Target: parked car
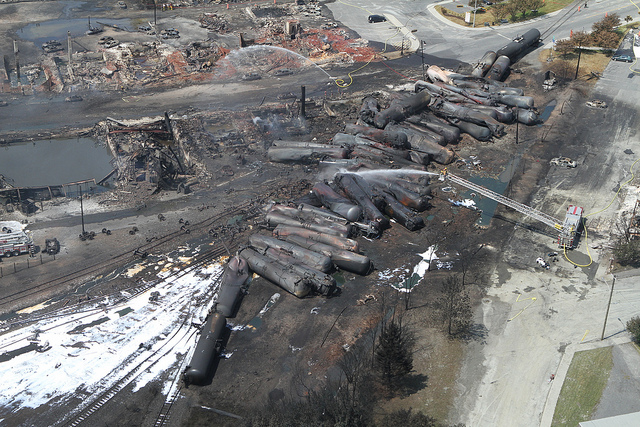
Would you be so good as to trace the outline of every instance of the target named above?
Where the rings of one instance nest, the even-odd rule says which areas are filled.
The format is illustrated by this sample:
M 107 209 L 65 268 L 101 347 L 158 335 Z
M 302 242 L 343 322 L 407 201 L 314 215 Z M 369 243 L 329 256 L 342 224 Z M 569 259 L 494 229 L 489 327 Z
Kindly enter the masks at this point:
M 242 78 L 242 80 L 247 81 L 251 81 L 261 79 L 261 75 L 257 73 L 253 72 L 252 73 L 248 73 L 243 75 Z
M 615 61 L 628 62 L 633 62 L 633 58 L 631 56 L 627 55 L 614 55 L 611 59 Z
M 368 20 L 369 23 L 372 23 L 385 22 L 387 21 L 386 17 L 385 17 L 381 15 L 373 14 L 375 15 L 369 15 Z
M 500 22 L 502 24 L 508 24 L 509 22 L 509 20 L 507 19 L 501 19 Z
M 284 68 L 282 69 L 276 70 L 274 73 L 275 76 L 284 76 L 293 74 L 293 70 L 292 70 L 288 68 Z

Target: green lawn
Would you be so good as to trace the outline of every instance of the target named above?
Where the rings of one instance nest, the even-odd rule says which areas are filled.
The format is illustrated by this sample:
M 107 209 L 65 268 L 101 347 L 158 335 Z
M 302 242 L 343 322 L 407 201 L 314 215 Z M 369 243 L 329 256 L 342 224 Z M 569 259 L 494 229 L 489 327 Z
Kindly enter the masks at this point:
M 505 17 L 511 22 L 519 22 L 524 21 L 546 14 L 562 9 L 573 2 L 573 0 L 547 0 L 544 6 L 538 10 L 538 12 L 534 14 L 529 12 L 523 17 L 519 13 L 515 20 L 512 20 L 510 15 Z M 484 22 L 496 23 L 496 20 L 491 11 L 492 6 L 484 6 L 480 0 L 478 2 L 478 7 L 483 6 L 486 10 L 486 12 L 480 12 L 476 13 L 475 26 L 478 27 L 484 26 Z M 443 16 L 451 21 L 464 26 L 471 26 L 471 24 L 466 24 L 464 21 L 464 15 L 462 12 L 456 16 L 449 14 L 442 14 L 442 6 L 436 6 L 435 10 Z M 467 4 L 465 1 L 460 4 Z
M 590 420 L 593 411 L 599 402 L 609 377 L 613 365 L 612 354 L 612 347 L 606 347 L 592 350 L 577 352 L 574 355 L 562 387 L 553 418 L 552 426 L 578 426 L 579 422 Z

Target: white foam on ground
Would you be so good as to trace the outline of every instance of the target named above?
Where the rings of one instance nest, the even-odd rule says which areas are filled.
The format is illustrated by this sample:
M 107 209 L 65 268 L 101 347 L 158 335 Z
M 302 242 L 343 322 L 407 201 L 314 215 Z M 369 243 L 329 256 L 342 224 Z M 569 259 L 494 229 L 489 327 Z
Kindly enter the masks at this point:
M 41 331 L 38 336 L 40 344 L 48 341 L 51 349 L 43 353 L 32 351 L 20 355 L 0 364 L 0 376 L 3 380 L 0 386 L 0 416 L 24 408 L 36 408 L 56 398 L 56 405 L 62 404 L 74 396 L 82 398 L 104 391 L 166 343 L 184 322 L 191 339 L 182 339 L 175 347 L 163 348 L 162 352 L 168 352 L 159 361 L 146 369 L 136 378 L 135 390 L 139 389 L 184 359 L 191 346 L 195 346 L 196 336 L 190 322 L 203 323 L 211 304 L 209 300 L 202 304 L 194 304 L 194 299 L 210 291 L 222 267 L 219 263 L 196 269 L 178 278 L 168 278 L 169 271 L 160 273 L 157 285 L 120 306 L 108 308 L 107 312 L 98 308 L 89 313 L 77 313 L 46 320 L 0 336 L 0 353 L 26 347 L 37 329 Z M 86 325 L 102 318 L 106 322 L 71 333 L 77 326 Z M 161 294 L 157 303 L 148 301 L 151 291 L 157 291 Z M 117 312 L 128 307 L 134 311 L 123 315 Z

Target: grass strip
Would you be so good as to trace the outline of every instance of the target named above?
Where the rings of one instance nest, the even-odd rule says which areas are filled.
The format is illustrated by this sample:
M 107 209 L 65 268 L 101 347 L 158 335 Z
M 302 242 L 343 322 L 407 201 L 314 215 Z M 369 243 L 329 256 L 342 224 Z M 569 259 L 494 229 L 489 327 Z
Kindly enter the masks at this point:
M 581 351 L 575 353 L 563 384 L 553 417 L 552 426 L 577 426 L 580 422 L 589 420 L 592 413 L 598 404 L 608 380 L 613 364 L 612 347 L 605 347 L 592 350 Z

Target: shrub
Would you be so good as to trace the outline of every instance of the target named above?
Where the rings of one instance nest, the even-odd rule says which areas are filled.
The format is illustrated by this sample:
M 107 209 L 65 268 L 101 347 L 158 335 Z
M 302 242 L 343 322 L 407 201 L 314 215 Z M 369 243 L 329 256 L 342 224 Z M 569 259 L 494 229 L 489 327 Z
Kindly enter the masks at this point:
M 632 318 L 627 322 L 626 326 L 628 331 L 632 334 L 632 338 L 635 343 L 640 344 L 640 317 L 637 316 Z

